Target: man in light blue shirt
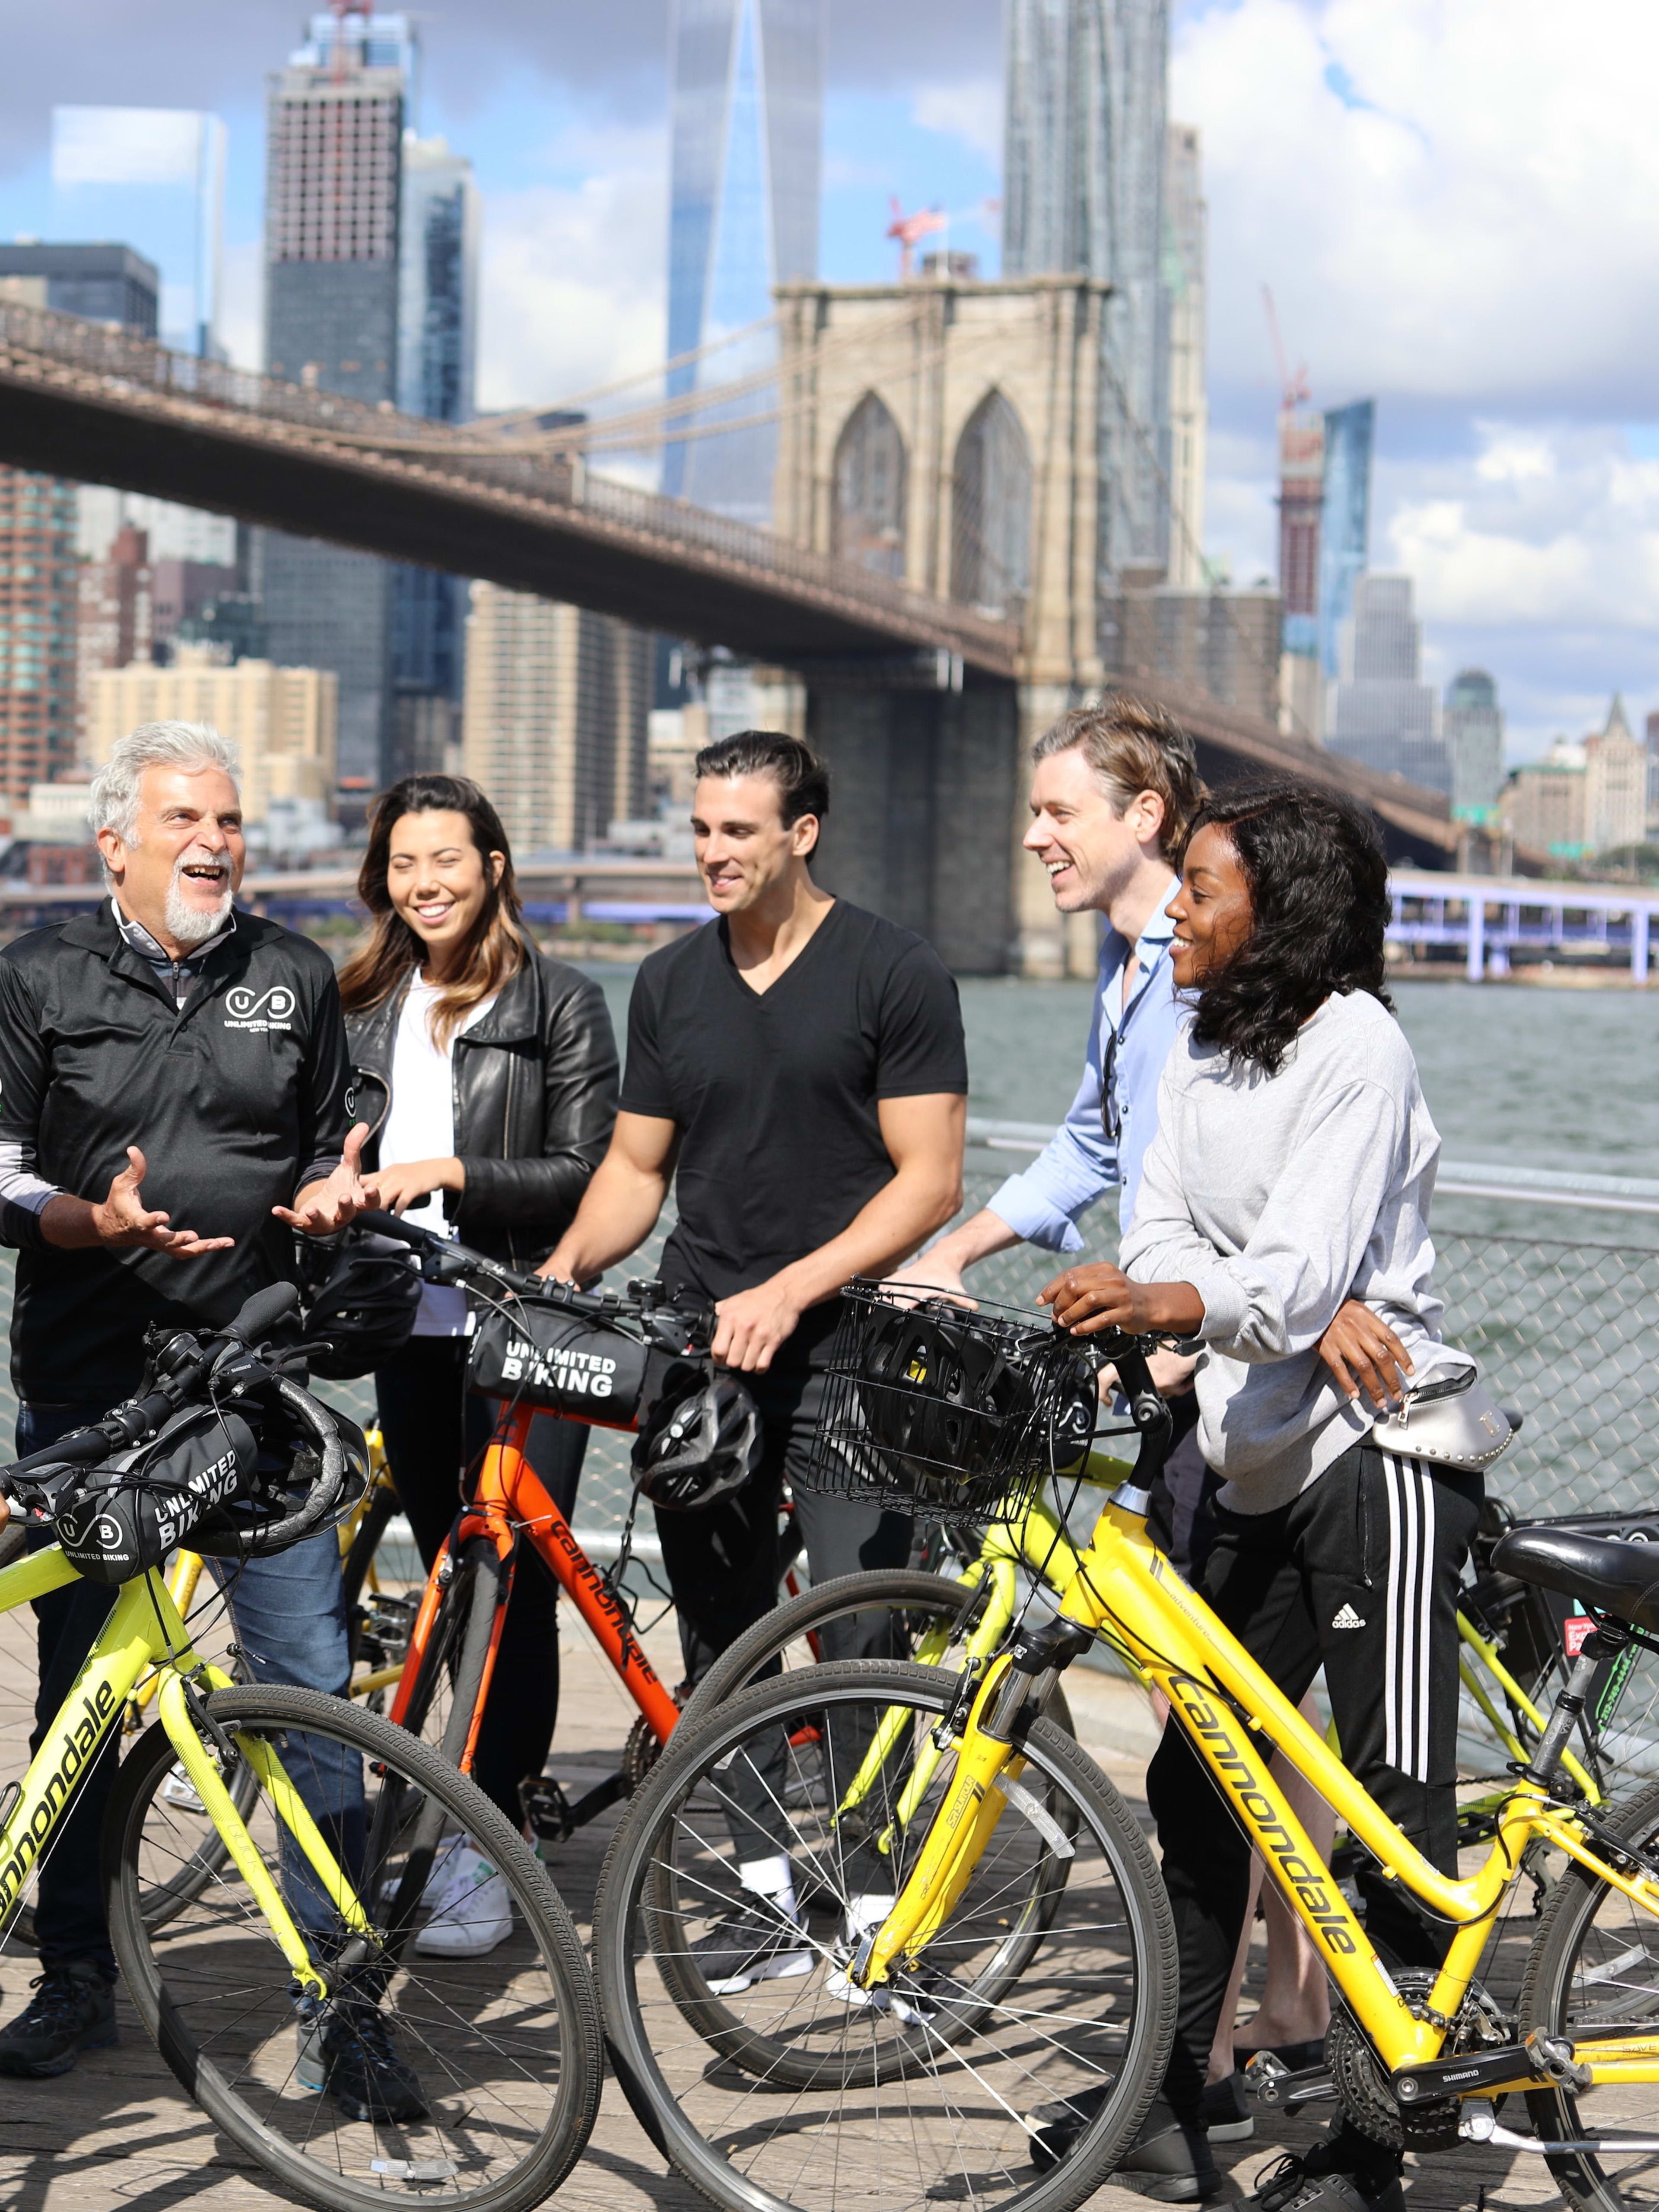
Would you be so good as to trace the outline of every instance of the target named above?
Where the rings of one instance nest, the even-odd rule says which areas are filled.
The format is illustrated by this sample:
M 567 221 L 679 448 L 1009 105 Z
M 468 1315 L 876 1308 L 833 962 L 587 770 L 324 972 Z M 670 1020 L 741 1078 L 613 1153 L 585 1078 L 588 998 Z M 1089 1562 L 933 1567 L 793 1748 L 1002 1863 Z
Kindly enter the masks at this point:
M 1164 909 L 1179 886 L 1174 865 L 1202 793 L 1191 741 L 1167 716 L 1127 699 L 1109 699 L 1098 708 L 1075 709 L 1061 718 L 1035 746 L 1030 828 L 1023 843 L 1046 867 L 1060 913 L 1100 912 L 1107 920 L 1084 1077 L 1065 1121 L 1035 1163 L 1002 1184 L 986 1207 L 946 1235 L 902 1272 L 901 1279 L 961 1293 L 965 1269 L 1024 1240 L 1057 1253 L 1083 1249 L 1078 1219 L 1114 1186 L 1120 1191 L 1120 1225 L 1128 1225 L 1145 1156 L 1156 1131 L 1158 1089 L 1181 1014 L 1171 977 L 1169 948 L 1173 927 Z

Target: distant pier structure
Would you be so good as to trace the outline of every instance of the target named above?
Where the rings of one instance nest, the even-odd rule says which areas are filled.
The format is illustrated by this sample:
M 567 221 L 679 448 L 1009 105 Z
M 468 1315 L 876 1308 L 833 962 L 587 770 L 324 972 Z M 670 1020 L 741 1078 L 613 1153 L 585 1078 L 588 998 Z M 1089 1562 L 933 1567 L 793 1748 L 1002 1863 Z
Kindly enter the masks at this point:
M 1627 957 L 1632 984 L 1644 987 L 1649 980 L 1651 942 L 1659 909 L 1659 890 L 1513 878 L 1478 878 L 1395 870 L 1390 875 L 1392 915 L 1389 939 L 1410 949 L 1451 946 L 1463 951 L 1466 976 L 1473 981 L 1507 977 L 1517 953 L 1531 957 L 1603 953 L 1611 966 L 1621 953 Z

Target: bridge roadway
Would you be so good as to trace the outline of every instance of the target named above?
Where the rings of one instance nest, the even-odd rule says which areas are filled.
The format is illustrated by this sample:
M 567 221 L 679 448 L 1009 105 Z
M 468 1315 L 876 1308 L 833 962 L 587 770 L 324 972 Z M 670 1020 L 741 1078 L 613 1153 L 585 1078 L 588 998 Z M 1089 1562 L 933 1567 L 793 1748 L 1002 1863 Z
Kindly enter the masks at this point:
M 771 534 L 595 474 L 549 437 L 492 434 L 487 421 L 455 428 L 178 353 L 113 328 L 15 302 L 0 302 L 0 461 L 164 497 L 295 533 L 578 604 L 644 626 L 798 670 L 813 684 L 938 688 L 1028 679 L 1017 629 Z M 1350 788 L 1377 809 L 1399 840 L 1432 854 L 1455 852 L 1457 839 L 1443 796 L 1366 770 L 1195 693 L 1139 681 L 1121 687 L 1171 708 L 1197 738 L 1217 781 L 1249 769 L 1294 769 Z

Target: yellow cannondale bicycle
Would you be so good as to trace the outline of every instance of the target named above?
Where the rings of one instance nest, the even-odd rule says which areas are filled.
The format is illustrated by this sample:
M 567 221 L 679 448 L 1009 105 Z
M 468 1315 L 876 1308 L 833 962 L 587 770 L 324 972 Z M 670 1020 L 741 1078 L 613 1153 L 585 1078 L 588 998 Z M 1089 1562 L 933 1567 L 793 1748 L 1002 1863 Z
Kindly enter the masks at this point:
M 731 2212 L 835 2212 L 872 2197 L 889 2212 L 923 2212 L 940 2203 L 1071 2212 L 1109 2176 L 1160 2085 L 1173 2032 L 1177 1975 L 1170 1907 L 1143 1828 L 1103 1772 L 1044 1711 L 1066 1668 L 1098 1638 L 1164 1695 L 1328 1966 L 1334 2013 L 1317 2087 L 1379 2143 L 1431 2152 L 1462 2143 L 1540 2157 L 1571 2203 L 1607 2212 L 1659 2199 L 1659 1783 L 1598 1799 L 1568 1752 L 1598 1668 L 1659 1633 L 1650 1549 L 1548 1528 L 1514 1530 L 1493 1555 L 1501 1572 L 1571 1595 L 1597 1623 L 1493 1808 L 1485 1856 L 1456 1879 L 1429 1864 L 1148 1540 L 1146 1484 L 1170 1427 L 1145 1365 L 1156 1339 L 1069 1340 L 1031 1317 L 902 1308 L 863 1285 L 850 1296 L 818 1436 L 819 1476 L 830 1486 L 962 1522 L 1019 1515 L 1039 1480 L 1080 1457 L 1099 1361 L 1115 1364 L 1144 1441 L 1135 1474 L 1112 1495 L 1049 1617 L 1019 1620 L 997 1650 L 960 1670 L 875 1662 L 821 1664 L 763 1680 L 688 1714 L 618 1832 L 596 1906 L 595 1955 L 613 2061 L 636 2112 L 681 2173 Z M 1275 1750 L 1329 1802 L 1351 1836 L 1449 1935 L 1439 1972 L 1390 1972 L 1368 1939 L 1352 1899 L 1315 1852 L 1267 1764 Z M 1054 2164 L 1040 2172 L 1030 2157 L 1034 2109 L 1066 2099 L 1093 2115 Z M 1548 1869 L 1540 1918 L 1529 1886 L 1511 1911 L 1524 1872 Z M 1273 2102 L 1288 2086 L 1259 2060 L 1256 2087 Z
M 111 1937 L 131 2002 L 180 2083 L 243 2151 L 287 2191 L 331 2212 L 384 2212 L 389 2199 L 493 2212 L 530 2212 L 576 2163 L 593 2123 L 603 2070 L 597 2002 L 574 1924 L 521 1835 L 435 1750 L 349 1699 L 241 1682 L 201 1656 L 160 1569 L 182 1541 L 226 1563 L 276 1550 L 331 1527 L 369 1478 L 362 1433 L 294 1382 L 268 1338 L 295 1297 L 279 1283 L 218 1333 L 153 1333 L 142 1393 L 100 1422 L 0 1471 L 0 1484 L 35 1547 L 0 1570 L 0 1612 L 86 1577 L 114 1589 L 109 1617 L 26 1774 L 0 1794 L 0 1939 L 29 1897 L 79 1782 L 117 1742 L 143 1684 L 157 1717 L 122 1759 L 103 1827 L 104 1879 Z M 465 1834 L 488 1852 L 512 1897 L 514 1933 L 484 1960 L 451 1940 L 431 1872 L 449 1840 Z

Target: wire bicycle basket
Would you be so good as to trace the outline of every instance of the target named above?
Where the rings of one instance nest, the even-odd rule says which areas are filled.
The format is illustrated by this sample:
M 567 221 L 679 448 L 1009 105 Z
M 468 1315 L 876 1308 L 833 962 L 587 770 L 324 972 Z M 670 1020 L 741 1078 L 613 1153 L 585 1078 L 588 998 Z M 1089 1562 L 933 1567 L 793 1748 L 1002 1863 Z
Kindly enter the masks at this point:
M 1018 1520 L 1044 1478 L 1077 1467 L 1095 1426 L 1098 1357 L 1047 1321 L 1021 1310 L 981 1304 L 975 1311 L 937 1297 L 917 1303 L 861 1279 L 844 1291 L 806 1486 L 946 1522 L 980 1525 Z

